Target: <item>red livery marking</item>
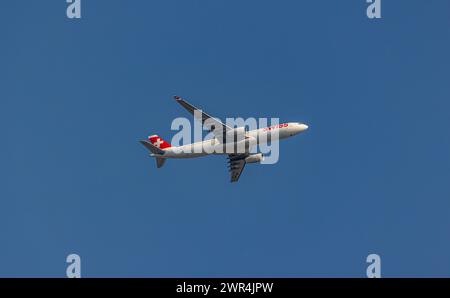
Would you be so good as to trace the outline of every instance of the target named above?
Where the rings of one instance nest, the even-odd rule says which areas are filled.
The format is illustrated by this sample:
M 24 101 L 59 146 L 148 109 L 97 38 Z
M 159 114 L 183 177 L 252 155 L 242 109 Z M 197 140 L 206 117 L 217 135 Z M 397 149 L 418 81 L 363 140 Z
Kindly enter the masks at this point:
M 153 136 L 149 136 L 149 141 L 155 146 L 161 149 L 170 148 L 171 146 L 171 144 L 163 140 L 163 139 L 156 135 L 151 135 Z
M 268 127 L 264 128 L 263 131 L 267 131 L 275 129 L 279 128 L 278 129 L 286 127 L 288 127 L 288 123 L 284 123 L 284 124 L 275 125 Z

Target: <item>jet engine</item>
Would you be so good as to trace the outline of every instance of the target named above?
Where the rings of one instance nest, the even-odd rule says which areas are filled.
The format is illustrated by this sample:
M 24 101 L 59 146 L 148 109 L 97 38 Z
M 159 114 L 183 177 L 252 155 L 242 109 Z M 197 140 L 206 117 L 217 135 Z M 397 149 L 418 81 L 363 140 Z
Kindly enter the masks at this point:
M 257 153 L 259 154 L 255 154 L 249 155 L 249 156 L 245 158 L 246 163 L 259 163 L 263 161 L 264 159 L 263 154 L 261 153 Z

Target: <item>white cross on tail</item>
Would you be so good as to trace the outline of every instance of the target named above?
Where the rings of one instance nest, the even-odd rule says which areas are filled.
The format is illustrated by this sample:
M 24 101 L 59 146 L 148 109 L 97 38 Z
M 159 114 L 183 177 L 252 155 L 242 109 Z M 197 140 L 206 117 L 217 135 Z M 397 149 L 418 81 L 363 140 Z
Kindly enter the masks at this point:
M 157 138 L 156 143 L 155 141 L 155 146 L 159 148 L 160 148 L 161 144 L 164 142 L 161 138 Z

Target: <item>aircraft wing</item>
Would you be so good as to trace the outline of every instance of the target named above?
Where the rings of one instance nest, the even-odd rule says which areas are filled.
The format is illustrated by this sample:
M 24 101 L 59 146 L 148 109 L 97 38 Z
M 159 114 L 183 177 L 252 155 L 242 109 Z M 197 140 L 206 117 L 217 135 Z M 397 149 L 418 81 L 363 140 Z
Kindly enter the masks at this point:
M 246 163 L 245 158 L 249 155 L 247 154 L 229 154 L 228 158 L 229 160 L 229 169 L 231 176 L 231 182 L 236 182 L 238 181 Z
M 211 116 L 197 108 L 192 105 L 180 97 L 178 96 L 174 96 L 174 99 L 182 106 L 193 115 L 196 119 L 201 121 L 203 126 L 204 124 L 208 129 L 209 127 L 209 131 L 214 133 L 215 137 L 220 140 L 224 140 L 224 135 L 227 131 L 233 129 L 217 119 Z M 195 113 L 193 112 L 198 111 Z

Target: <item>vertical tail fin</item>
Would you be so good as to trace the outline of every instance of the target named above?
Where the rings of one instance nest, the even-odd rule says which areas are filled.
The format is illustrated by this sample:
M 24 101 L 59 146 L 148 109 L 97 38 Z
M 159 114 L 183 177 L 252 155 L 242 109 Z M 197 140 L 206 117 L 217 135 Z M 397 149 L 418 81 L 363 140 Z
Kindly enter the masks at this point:
M 161 150 L 172 147 L 171 146 L 171 144 L 169 142 L 165 141 L 157 135 L 152 135 L 148 137 L 149 142 L 154 146 L 152 151 L 158 150 L 161 152 L 158 154 L 165 153 Z M 156 162 L 157 168 L 161 168 L 164 164 L 166 160 L 165 158 L 156 157 Z
M 152 135 L 148 137 L 148 138 L 152 145 L 156 146 L 158 148 L 163 149 L 170 148 L 171 146 L 171 144 L 169 142 L 165 141 L 157 135 Z

